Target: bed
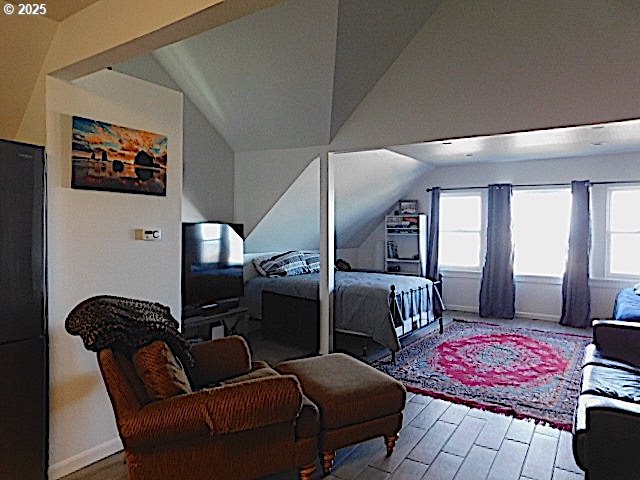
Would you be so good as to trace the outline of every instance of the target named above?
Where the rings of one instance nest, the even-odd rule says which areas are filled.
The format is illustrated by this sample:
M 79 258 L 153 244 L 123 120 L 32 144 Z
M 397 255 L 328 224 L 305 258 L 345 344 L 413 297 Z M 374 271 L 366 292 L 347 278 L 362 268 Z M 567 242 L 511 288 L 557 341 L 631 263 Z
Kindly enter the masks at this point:
M 336 271 L 334 294 L 334 332 L 367 337 L 397 353 L 400 348 L 400 337 L 435 321 L 433 302 L 434 294 L 433 281 L 422 277 L 374 272 L 352 271 Z M 252 316 L 262 319 L 263 337 L 298 345 L 317 351 L 319 321 L 318 308 L 318 295 L 319 273 L 314 271 L 309 273 L 278 276 L 258 276 L 250 274 L 246 277 L 244 302 Z
M 617 295 L 616 298 L 613 311 L 613 318 L 617 320 L 635 320 L 640 321 L 640 284 L 639 284 L 632 288 L 625 288 L 620 290 Z

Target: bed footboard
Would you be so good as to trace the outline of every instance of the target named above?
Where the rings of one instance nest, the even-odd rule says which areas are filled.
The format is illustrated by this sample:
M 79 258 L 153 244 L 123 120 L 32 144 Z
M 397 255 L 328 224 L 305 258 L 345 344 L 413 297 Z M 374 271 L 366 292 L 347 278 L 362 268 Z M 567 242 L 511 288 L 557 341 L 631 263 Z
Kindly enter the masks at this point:
M 442 313 L 445 309 L 439 290 L 441 283 L 441 279 L 417 288 L 399 292 L 396 289 L 395 285 L 391 285 L 388 299 L 389 313 L 399 337 L 406 335 L 427 325 L 437 319 L 439 322 L 439 331 L 442 335 L 444 329 Z M 426 309 L 421 308 L 424 304 L 426 300 Z

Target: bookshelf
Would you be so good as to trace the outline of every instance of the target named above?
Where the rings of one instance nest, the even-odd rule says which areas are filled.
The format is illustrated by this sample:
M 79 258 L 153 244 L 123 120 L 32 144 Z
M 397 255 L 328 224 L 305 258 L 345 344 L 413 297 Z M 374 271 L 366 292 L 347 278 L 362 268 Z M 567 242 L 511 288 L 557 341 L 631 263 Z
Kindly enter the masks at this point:
M 385 271 L 389 273 L 410 275 L 425 276 L 426 270 L 427 217 L 423 214 L 405 214 L 401 215 L 385 215 Z

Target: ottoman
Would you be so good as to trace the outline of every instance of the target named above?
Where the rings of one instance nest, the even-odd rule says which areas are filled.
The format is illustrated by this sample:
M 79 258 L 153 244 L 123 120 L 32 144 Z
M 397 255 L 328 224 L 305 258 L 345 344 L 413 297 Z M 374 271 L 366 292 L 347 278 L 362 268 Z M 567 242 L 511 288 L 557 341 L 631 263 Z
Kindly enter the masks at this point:
M 298 378 L 305 394 L 318 406 L 320 413 L 320 426 L 319 443 L 324 473 L 329 474 L 332 468 L 336 450 L 357 443 L 379 436 L 384 436 L 388 457 L 392 452 L 402 425 L 402 414 L 406 399 L 406 391 L 403 385 L 391 377 L 358 360 L 341 353 L 333 353 L 327 355 L 283 362 L 276 365 L 275 369 L 284 374 L 293 374 Z

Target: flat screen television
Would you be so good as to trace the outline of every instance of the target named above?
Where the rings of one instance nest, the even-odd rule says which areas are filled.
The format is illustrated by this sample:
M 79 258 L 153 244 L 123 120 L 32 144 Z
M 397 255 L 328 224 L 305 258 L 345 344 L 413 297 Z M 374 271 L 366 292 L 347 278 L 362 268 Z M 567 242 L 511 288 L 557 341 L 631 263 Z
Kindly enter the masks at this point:
M 222 311 L 237 306 L 237 298 L 244 295 L 243 278 L 243 225 L 218 222 L 202 222 L 198 223 L 182 223 L 182 303 L 183 317 L 195 316 L 210 310 Z

